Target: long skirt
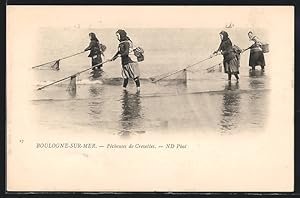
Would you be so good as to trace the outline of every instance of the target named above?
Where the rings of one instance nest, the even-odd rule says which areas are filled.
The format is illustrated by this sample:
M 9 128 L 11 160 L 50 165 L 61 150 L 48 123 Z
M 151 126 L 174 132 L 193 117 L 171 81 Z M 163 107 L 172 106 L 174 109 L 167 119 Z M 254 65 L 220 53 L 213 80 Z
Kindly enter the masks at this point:
M 92 58 L 92 64 L 93 70 L 98 69 L 100 69 L 102 66 L 102 64 L 100 64 L 102 61 L 101 55 L 94 55 Z M 94 66 L 97 65 L 99 66 Z M 98 65 L 99 64 L 101 65 Z
M 258 65 L 263 67 L 265 66 L 265 62 L 264 55 L 262 51 L 257 51 L 255 52 L 250 52 L 249 65 L 249 66 L 254 67 L 254 66 L 258 66 Z
M 239 66 L 240 66 L 239 61 L 236 56 L 234 59 L 227 61 L 225 61 L 223 62 L 224 66 L 224 72 L 230 74 L 239 74 Z
M 140 76 L 140 72 L 138 63 L 137 62 L 134 62 L 130 63 L 126 64 L 128 65 L 123 65 L 122 70 L 122 76 L 124 79 L 128 79 L 130 78 L 134 79 Z

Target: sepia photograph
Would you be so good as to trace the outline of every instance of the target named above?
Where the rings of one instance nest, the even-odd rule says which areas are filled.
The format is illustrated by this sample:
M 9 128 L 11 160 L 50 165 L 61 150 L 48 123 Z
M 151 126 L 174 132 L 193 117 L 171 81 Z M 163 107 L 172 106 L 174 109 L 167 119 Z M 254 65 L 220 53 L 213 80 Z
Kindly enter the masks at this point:
M 30 191 L 121 192 L 137 192 L 141 191 L 156 192 L 292 192 L 294 188 L 294 40 L 294 6 L 91 6 L 32 6 L 8 5 L 7 10 L 7 74 L 7 129 L 6 136 L 7 170 L 7 192 Z

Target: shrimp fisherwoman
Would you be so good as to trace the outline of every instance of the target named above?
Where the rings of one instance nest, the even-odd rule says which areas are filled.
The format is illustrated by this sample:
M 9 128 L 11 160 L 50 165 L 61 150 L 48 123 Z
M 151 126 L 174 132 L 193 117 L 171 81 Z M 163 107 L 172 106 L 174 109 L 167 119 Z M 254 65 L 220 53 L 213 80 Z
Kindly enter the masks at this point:
M 222 31 L 218 34 L 220 34 L 221 44 L 220 42 L 219 48 L 212 54 L 216 55 L 220 53 L 223 55 L 223 58 L 224 72 L 228 74 L 228 81 L 231 81 L 231 78 L 232 74 L 233 74 L 238 82 L 239 78 L 239 75 L 238 77 L 239 71 L 239 66 L 240 66 L 238 57 L 234 50 L 232 43 L 227 32 L 226 31 Z
M 136 85 L 137 90 L 139 93 L 140 89 L 140 82 L 139 78 L 140 74 L 139 67 L 138 63 L 132 60 L 129 55 L 132 51 L 133 53 L 133 44 L 131 40 L 127 35 L 127 33 L 123 30 L 119 29 L 116 33 L 116 35 L 119 41 L 118 50 L 116 54 L 109 60 L 113 61 L 116 60 L 120 55 L 121 59 L 122 70 L 123 84 L 123 88 L 125 91 L 128 84 L 129 79 L 133 79 Z
M 85 48 L 84 52 L 90 50 L 88 57 L 90 57 L 92 61 L 92 69 L 93 71 L 98 70 L 102 70 L 102 59 L 101 55 L 104 56 L 103 52 L 100 47 L 101 44 L 97 37 L 95 33 L 91 32 L 89 33 L 90 41 L 89 46 Z
M 255 43 L 246 49 L 247 50 L 250 49 L 249 66 L 250 66 L 252 71 L 254 71 L 256 66 L 261 66 L 261 70 L 264 71 L 265 67 L 265 60 L 262 48 L 262 43 L 258 37 L 254 35 L 252 31 L 249 31 L 248 34 L 249 39 Z

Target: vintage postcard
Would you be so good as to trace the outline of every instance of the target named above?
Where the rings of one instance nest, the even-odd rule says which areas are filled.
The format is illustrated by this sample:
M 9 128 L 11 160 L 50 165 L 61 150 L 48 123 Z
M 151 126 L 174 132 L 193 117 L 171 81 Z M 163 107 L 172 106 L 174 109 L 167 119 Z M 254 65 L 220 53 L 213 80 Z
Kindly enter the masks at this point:
M 7 191 L 51 191 L 112 192 L 164 191 L 179 192 L 290 192 L 294 189 L 294 37 L 294 6 L 7 6 L 7 161 Z

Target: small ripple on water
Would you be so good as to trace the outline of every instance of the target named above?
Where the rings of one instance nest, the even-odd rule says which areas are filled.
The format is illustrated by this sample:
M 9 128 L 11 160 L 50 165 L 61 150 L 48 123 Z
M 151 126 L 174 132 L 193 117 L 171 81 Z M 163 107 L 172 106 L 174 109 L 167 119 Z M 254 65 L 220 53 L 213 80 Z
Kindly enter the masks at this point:
M 193 82 L 189 85 L 180 87 L 174 86 L 161 87 L 151 84 L 143 84 L 143 89 L 141 93 L 135 93 L 133 83 L 129 87 L 129 91 L 125 92 L 121 91 L 119 86 L 101 85 L 83 85 L 79 86 L 75 95 L 70 98 L 66 92 L 59 87 L 51 89 L 47 92 L 40 92 L 36 100 L 32 100 L 33 108 L 38 109 L 39 117 L 38 123 L 51 128 L 63 127 L 72 129 L 78 126 L 87 128 L 87 130 L 96 130 L 100 132 L 105 129 L 112 131 L 116 131 L 116 134 L 126 137 L 135 134 L 142 134 L 159 129 L 177 130 L 194 129 L 201 131 L 205 129 L 218 130 L 224 133 L 228 133 L 231 131 L 258 129 L 263 127 L 268 115 L 268 100 L 269 90 L 264 77 L 256 78 L 250 78 L 246 78 L 239 83 L 229 83 L 220 81 L 214 82 L 209 81 L 209 84 L 202 85 L 204 81 L 198 82 Z M 56 99 L 44 97 L 57 96 Z

